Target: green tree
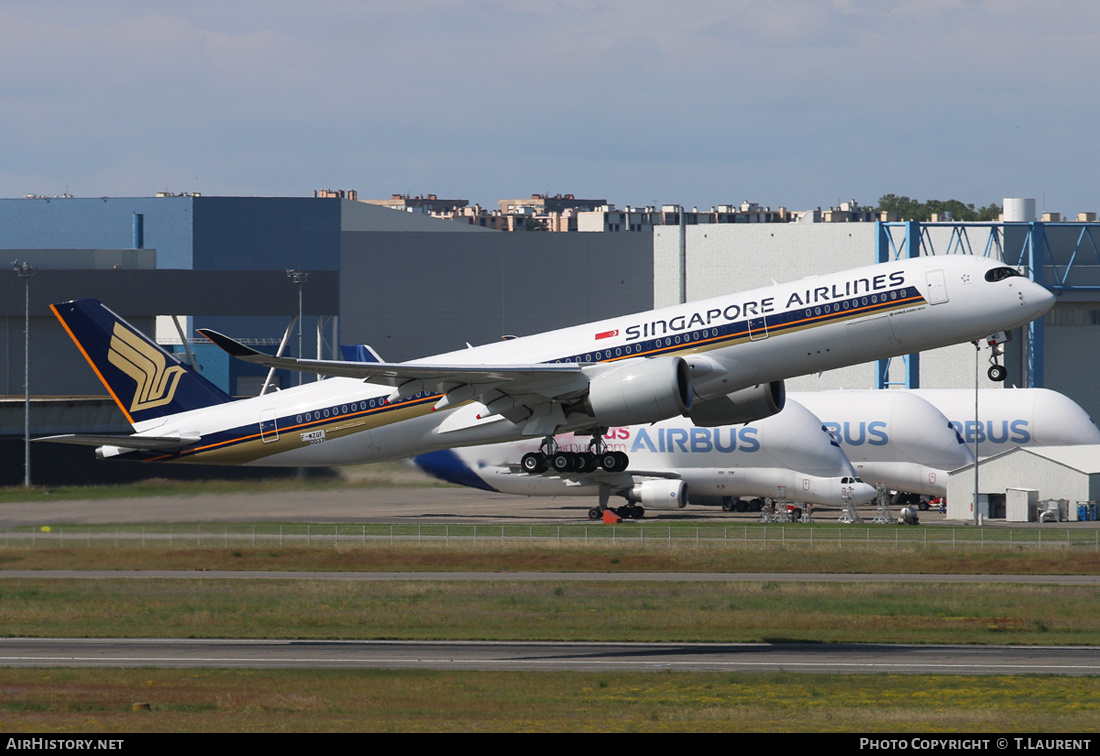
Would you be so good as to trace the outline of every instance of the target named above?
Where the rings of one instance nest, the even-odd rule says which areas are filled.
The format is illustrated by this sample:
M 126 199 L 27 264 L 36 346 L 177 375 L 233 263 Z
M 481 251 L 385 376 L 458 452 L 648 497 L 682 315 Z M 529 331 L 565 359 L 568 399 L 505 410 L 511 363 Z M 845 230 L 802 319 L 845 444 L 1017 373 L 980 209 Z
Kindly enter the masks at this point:
M 934 213 L 941 221 L 948 212 L 955 221 L 966 222 L 996 220 L 1001 214 L 1000 204 L 993 203 L 977 210 L 973 204 L 967 204 L 955 199 L 945 201 L 932 199 L 922 203 L 909 197 L 887 194 L 880 197 L 876 210 L 880 212 L 896 212 L 901 220 L 929 221 Z
M 927 220 L 926 210 L 921 203 L 906 196 L 899 196 L 892 194 L 888 194 L 881 197 L 877 208 L 878 212 L 895 212 L 901 220 Z

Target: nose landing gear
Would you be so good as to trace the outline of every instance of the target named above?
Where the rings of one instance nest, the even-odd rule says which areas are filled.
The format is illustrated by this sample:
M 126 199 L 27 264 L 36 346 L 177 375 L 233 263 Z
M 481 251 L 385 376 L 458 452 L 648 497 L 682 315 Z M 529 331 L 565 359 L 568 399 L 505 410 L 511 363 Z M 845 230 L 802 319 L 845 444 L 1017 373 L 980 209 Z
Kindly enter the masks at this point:
M 988 369 L 987 374 L 990 380 L 996 382 L 1004 382 L 1008 375 L 1007 368 L 998 362 L 999 358 L 1003 356 L 1003 348 L 1001 345 L 1011 339 L 1011 334 L 1007 332 L 1002 331 L 988 336 L 986 340 L 991 349 L 991 354 L 990 359 L 991 365 Z

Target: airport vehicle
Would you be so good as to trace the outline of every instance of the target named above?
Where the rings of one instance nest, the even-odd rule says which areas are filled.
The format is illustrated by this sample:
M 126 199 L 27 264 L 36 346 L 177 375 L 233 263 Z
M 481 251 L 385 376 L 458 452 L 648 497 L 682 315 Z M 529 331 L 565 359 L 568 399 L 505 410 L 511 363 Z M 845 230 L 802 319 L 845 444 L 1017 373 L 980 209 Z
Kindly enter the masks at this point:
M 963 439 L 940 411 L 912 391 L 894 390 L 835 390 L 791 393 L 790 397 L 807 407 L 830 429 L 861 478 L 872 485 L 882 482 L 888 490 L 928 497 L 945 496 L 949 471 L 973 462 L 973 455 Z
M 443 450 L 416 456 L 411 460 L 417 467 L 441 480 L 503 493 L 548 496 L 598 496 L 599 506 L 589 510 L 589 519 L 599 519 L 611 496 L 622 496 L 628 503 L 612 510 L 623 517 L 638 518 L 648 509 L 675 510 L 691 505 L 720 505 L 726 510 L 747 511 L 754 500 L 785 498 L 801 504 L 842 506 L 845 490 L 857 505 L 874 499 L 875 489 L 859 480 L 839 445 L 817 417 L 790 398 L 781 413 L 742 426 L 696 427 L 683 416 L 654 424 L 611 428 L 604 438 L 608 448 L 630 455 L 630 468 L 615 473 L 599 469 L 546 470 L 539 474 L 528 473 L 514 461 L 537 446 L 534 440 Z M 584 439 L 565 433 L 554 438 L 560 452 L 572 455 L 585 449 Z
M 270 466 L 334 465 L 405 457 L 433 450 L 531 437 L 543 438 L 542 454 L 554 465 L 553 436 L 564 431 L 591 434 L 591 458 L 610 471 L 627 469 L 628 459 L 602 452 L 606 429 L 687 415 L 696 426 L 711 427 L 747 422 L 776 414 L 785 403 L 784 378 L 978 338 L 1027 323 L 1052 307 L 1054 295 L 996 260 L 959 255 L 901 260 L 514 339 L 402 363 L 365 363 L 285 358 L 263 354 L 214 331 L 200 331 L 233 356 L 264 366 L 319 373 L 333 378 L 236 402 L 95 300 L 77 300 L 50 306 L 134 427 L 129 436 L 60 436 L 48 440 L 95 445 L 99 457 Z

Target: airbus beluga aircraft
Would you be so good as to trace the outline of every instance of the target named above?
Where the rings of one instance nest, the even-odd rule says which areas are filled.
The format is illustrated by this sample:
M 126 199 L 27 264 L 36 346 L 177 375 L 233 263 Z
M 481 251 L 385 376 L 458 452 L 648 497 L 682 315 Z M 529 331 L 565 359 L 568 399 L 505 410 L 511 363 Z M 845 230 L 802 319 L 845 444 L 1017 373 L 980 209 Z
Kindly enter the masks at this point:
M 895 261 L 509 340 L 402 363 L 360 363 L 275 357 L 254 350 L 212 330 L 199 331 L 235 357 L 260 365 L 321 374 L 334 377 L 258 397 L 234 400 L 95 300 L 77 300 L 50 306 L 135 429 L 129 436 L 61 436 L 49 440 L 98 446 L 99 457 L 257 466 L 325 466 L 401 458 L 447 448 L 535 437 L 545 439 L 537 463 L 557 464 L 553 435 L 570 432 L 592 435 L 589 461 L 615 472 L 629 465 L 624 454 L 604 454 L 603 435 L 611 427 L 649 423 L 683 415 L 702 428 L 742 423 L 776 414 L 784 405 L 786 378 L 980 338 L 1027 323 L 1052 308 L 1054 295 L 1012 269 L 992 259 L 958 255 Z
M 893 389 L 889 390 L 834 390 L 792 393 L 791 399 L 796 400 L 815 414 L 834 435 L 860 477 L 872 485 L 881 482 L 890 490 L 933 497 L 945 496 L 949 471 L 974 463 L 973 455 L 963 439 L 940 411 L 912 391 Z M 973 404 L 973 389 L 968 392 Z

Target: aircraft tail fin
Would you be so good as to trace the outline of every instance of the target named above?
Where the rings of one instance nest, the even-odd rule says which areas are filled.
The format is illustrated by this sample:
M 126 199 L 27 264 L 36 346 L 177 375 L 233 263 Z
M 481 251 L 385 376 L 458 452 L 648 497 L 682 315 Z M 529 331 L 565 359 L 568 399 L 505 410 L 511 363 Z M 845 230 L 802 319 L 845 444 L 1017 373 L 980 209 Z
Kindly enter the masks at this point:
M 359 345 L 340 345 L 341 353 L 344 361 L 352 362 L 375 363 L 382 363 L 384 362 L 376 350 L 370 346 L 365 344 Z
M 82 299 L 51 305 L 52 310 L 131 424 L 232 401 L 231 397 L 186 364 L 181 362 L 97 300 Z

